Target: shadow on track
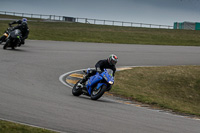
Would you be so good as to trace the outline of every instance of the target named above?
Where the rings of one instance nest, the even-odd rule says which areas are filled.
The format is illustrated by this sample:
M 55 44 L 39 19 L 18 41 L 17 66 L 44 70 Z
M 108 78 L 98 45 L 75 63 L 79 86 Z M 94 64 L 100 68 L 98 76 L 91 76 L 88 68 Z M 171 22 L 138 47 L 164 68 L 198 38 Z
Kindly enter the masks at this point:
M 9 51 L 13 52 L 11 51 L 16 52 L 29 52 L 27 50 L 21 49 L 11 49 L 13 48 L 3 49 L 3 48 L 1 49 L 5 51 Z
M 97 100 L 91 100 L 90 97 L 82 95 L 78 97 L 71 95 L 70 94 L 71 97 L 78 98 L 82 100 L 89 100 L 94 102 L 105 103 L 113 103 L 111 104 L 117 103 L 118 105 L 118 103 L 114 101 L 108 100 L 103 97 Z

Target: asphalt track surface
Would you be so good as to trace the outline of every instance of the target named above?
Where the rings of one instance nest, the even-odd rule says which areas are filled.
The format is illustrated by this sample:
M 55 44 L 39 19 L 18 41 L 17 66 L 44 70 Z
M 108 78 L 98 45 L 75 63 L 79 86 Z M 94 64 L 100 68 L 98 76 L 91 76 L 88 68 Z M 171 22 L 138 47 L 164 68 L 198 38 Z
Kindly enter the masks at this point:
M 74 97 L 71 92 L 71 88 L 64 85 L 59 81 L 59 77 L 64 73 L 80 69 L 91 67 L 100 59 L 106 58 L 112 53 L 118 55 L 119 61 L 117 65 L 118 67 L 125 66 L 151 66 L 174 65 L 200 65 L 200 47 L 159 46 L 115 44 L 82 43 L 70 42 L 41 41 L 26 40 L 26 45 L 14 50 L 6 50 L 0 49 L 0 118 L 50 129 L 56 130 L 61 132 L 80 133 L 152 133 L 200 133 L 200 121 L 180 116 L 136 106 L 128 105 L 117 102 L 114 100 L 104 97 L 97 101 L 93 101 L 88 97 L 82 96 L 78 97 Z

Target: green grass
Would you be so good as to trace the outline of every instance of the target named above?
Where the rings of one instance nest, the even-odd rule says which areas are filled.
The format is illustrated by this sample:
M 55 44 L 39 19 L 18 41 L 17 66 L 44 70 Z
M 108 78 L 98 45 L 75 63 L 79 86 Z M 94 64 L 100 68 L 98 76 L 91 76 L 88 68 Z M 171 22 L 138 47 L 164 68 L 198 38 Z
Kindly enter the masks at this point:
M 194 115 L 200 116 L 200 75 L 200 66 L 169 66 L 165 67 L 137 67 L 130 70 L 121 71 L 116 73 L 115 80 L 115 84 L 112 89 L 111 93 L 134 100 L 147 104 L 149 104 L 154 106 L 172 110 L 176 112 L 184 113 Z
M 155 29 L 141 28 L 118 27 L 112 26 L 104 26 L 87 24 L 73 23 L 61 23 L 63 22 L 57 23 L 35 22 L 31 22 L 30 25 L 30 29 L 31 33 L 30 34 L 29 39 L 49 40 L 64 41 L 90 42 L 107 43 L 111 43 L 134 44 L 138 44 L 171 45 L 196 46 L 200 46 L 200 31 L 178 30 Z
M 42 129 L 28 126 L 15 123 L 2 120 L 0 120 L 0 133 L 56 133 L 56 132 L 45 130 L 47 129 Z
M 56 22 L 45 22 L 39 21 L 35 22 L 29 21 L 29 26 L 30 32 L 29 39 L 38 40 L 45 40 L 66 41 L 87 42 L 108 43 L 131 44 L 142 44 L 165 45 L 188 46 L 200 46 L 200 31 L 184 30 L 161 29 L 147 28 L 126 27 L 114 26 L 108 26 L 88 24 L 78 23 Z M 0 21 L 0 33 L 3 33 L 8 26 L 9 21 Z

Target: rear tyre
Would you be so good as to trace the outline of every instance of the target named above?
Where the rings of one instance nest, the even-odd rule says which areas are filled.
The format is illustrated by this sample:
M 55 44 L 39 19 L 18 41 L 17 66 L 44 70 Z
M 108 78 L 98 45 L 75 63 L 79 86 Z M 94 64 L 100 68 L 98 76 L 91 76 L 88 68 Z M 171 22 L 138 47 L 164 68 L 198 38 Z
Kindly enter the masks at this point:
M 80 96 L 82 93 L 82 88 L 78 87 L 77 88 L 77 84 L 82 80 L 79 80 L 74 86 L 72 90 L 72 94 L 75 96 Z
M 94 88 L 91 94 L 91 99 L 93 100 L 97 100 L 103 95 L 107 88 L 105 85 L 103 85 L 97 90 L 96 86 L 95 88 Z

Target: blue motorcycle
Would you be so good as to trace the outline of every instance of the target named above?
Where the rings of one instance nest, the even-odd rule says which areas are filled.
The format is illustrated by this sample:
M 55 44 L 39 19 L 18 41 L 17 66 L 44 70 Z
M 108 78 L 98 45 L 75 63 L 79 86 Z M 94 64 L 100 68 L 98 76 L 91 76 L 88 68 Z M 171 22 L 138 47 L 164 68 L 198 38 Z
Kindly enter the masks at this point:
M 105 91 L 109 91 L 114 83 L 113 70 L 109 69 L 103 69 L 105 70 L 101 73 L 97 72 L 96 73 L 95 75 L 90 77 L 86 82 L 86 84 L 82 88 L 77 86 L 77 85 L 82 79 L 77 82 L 74 86 L 72 90 L 72 94 L 75 96 L 80 96 L 82 94 L 86 95 L 91 97 L 92 100 L 96 100 L 100 98 L 104 93 Z M 86 73 L 84 70 L 85 76 L 88 72 L 89 74 L 89 68 Z

